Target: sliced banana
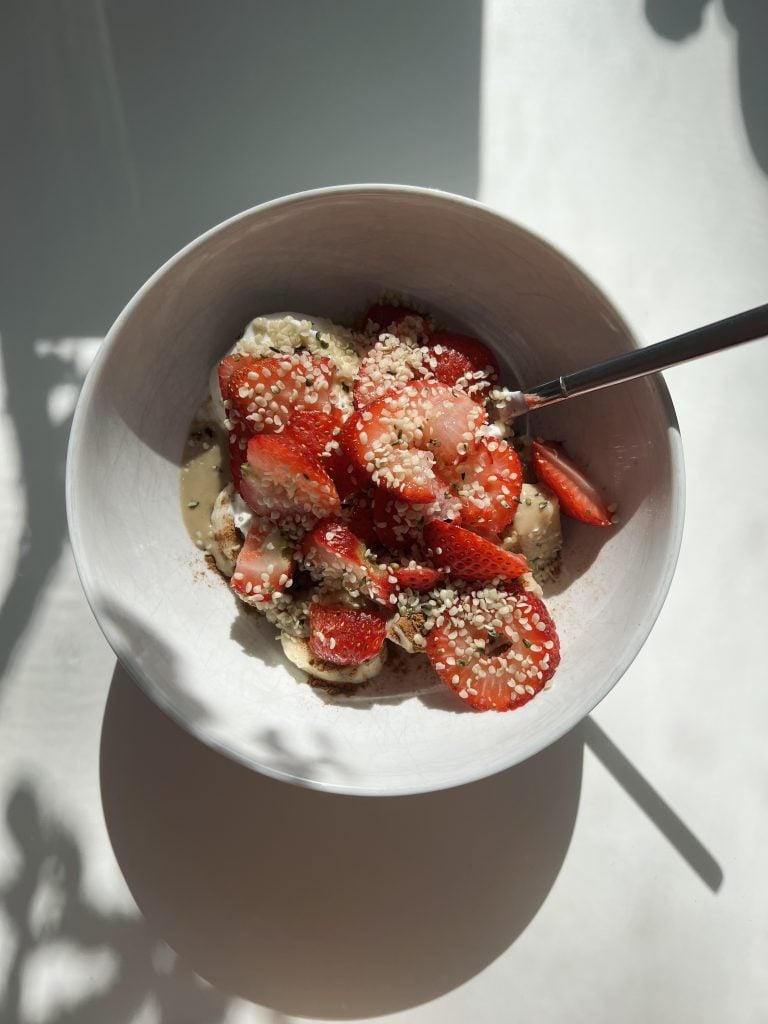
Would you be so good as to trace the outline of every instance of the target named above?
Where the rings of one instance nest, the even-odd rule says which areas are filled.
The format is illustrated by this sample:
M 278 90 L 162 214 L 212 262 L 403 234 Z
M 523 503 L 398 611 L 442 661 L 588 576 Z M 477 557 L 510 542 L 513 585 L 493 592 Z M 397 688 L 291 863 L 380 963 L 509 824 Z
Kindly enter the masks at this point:
M 376 676 L 382 669 L 387 659 L 387 649 L 385 644 L 379 654 L 360 665 L 354 666 L 334 666 L 315 658 L 310 649 L 307 640 L 282 633 L 281 642 L 285 656 L 297 667 L 310 675 L 326 681 L 341 684 L 356 684 L 364 682 Z
M 528 561 L 536 581 L 541 584 L 552 578 L 558 570 L 562 543 L 559 503 L 554 493 L 546 485 L 525 483 L 522 487 L 519 504 L 512 524 L 503 537 L 503 547 L 512 551 L 521 552 Z
M 401 647 L 409 654 L 423 653 L 426 643 L 423 634 L 423 630 L 427 615 L 420 611 L 414 611 L 394 617 L 387 622 L 387 638 L 394 643 Z
M 235 570 L 235 566 L 242 544 L 242 539 L 235 525 L 232 501 L 234 492 L 233 484 L 228 484 L 217 496 L 211 515 L 211 545 L 210 550 L 220 571 L 230 578 Z

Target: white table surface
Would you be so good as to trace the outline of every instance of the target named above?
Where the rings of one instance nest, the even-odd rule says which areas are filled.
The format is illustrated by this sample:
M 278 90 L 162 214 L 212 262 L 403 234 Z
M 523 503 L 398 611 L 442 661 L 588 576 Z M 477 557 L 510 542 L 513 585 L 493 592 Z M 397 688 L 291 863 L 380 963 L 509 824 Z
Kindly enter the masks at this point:
M 432 1022 L 762 1022 L 768 1019 L 768 694 L 764 661 L 768 580 L 767 345 L 759 342 L 667 373 L 680 422 L 688 474 L 688 517 L 678 571 L 659 623 L 630 671 L 589 719 L 553 748 L 521 767 L 468 788 L 416 798 L 368 801 L 311 793 L 261 778 L 212 754 L 168 721 L 127 679 L 98 630 L 79 588 L 64 530 L 62 469 L 72 406 L 90 357 L 121 305 L 159 262 L 200 230 L 253 203 L 304 187 L 347 181 L 407 181 L 475 195 L 552 240 L 587 269 L 646 343 L 766 301 L 768 261 L 768 66 L 765 61 L 768 10 L 761 0 L 531 0 L 471 2 L 180 2 L 6 3 L 0 55 L 3 138 L 0 330 L 4 378 L 0 447 L 0 1021 L 28 1024 L 277 1024 L 297 1017 Z M 435 870 L 451 856 L 477 865 L 473 872 Z

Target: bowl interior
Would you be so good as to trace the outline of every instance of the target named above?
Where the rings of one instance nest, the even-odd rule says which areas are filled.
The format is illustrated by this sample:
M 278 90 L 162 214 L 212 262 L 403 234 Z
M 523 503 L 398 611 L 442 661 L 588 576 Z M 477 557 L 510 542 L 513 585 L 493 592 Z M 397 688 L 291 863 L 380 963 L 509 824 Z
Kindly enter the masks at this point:
M 447 324 L 478 335 L 493 346 L 510 380 L 530 385 L 633 347 L 632 337 L 612 306 L 572 264 L 542 241 L 476 204 L 428 191 L 363 187 L 310 193 L 253 210 L 207 233 L 158 271 L 116 322 L 86 382 L 73 427 L 68 474 L 70 530 L 77 563 L 90 603 L 115 651 L 150 694 L 196 736 L 259 770 L 305 784 L 343 792 L 395 794 L 447 787 L 498 771 L 542 749 L 586 715 L 616 682 L 642 645 L 667 593 L 679 547 L 683 504 L 682 460 L 674 413 L 662 383 L 645 379 L 543 411 L 533 423 L 533 432 L 564 440 L 618 504 L 622 524 L 609 532 L 567 523 L 564 575 L 547 599 L 561 633 L 562 661 L 551 688 L 514 714 L 469 713 L 435 681 L 423 658 L 398 658 L 385 678 L 353 699 L 334 699 L 308 686 L 282 658 L 276 631 L 257 615 L 246 613 L 193 547 L 181 520 L 178 467 L 189 424 L 204 393 L 210 366 L 231 346 L 248 320 L 261 313 L 292 309 L 351 323 L 384 289 L 411 296 Z

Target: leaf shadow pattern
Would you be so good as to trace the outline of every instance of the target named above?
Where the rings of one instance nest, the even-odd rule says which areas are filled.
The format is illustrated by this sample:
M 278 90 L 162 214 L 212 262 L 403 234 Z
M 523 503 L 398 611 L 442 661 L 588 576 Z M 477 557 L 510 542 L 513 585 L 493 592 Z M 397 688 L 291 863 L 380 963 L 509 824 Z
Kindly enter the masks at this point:
M 75 836 L 57 817 L 47 812 L 32 782 L 21 778 L 15 785 L 6 808 L 6 825 L 17 854 L 17 871 L 0 886 L 0 908 L 13 933 L 13 946 L 0 1003 L 0 1019 L 6 1024 L 27 1024 L 31 1016 L 25 1009 L 24 974 L 33 959 L 63 942 L 80 954 L 107 949 L 116 967 L 108 986 L 64 1004 L 45 1016 L 46 1024 L 128 1024 L 147 1003 L 152 1004 L 157 1024 L 216 1024 L 224 1019 L 230 1000 L 193 974 L 164 944 L 140 917 L 117 912 L 103 913 L 86 898 L 82 884 L 82 859 Z M 44 917 L 33 912 L 37 894 L 44 885 L 53 886 L 56 895 Z
M 341 796 L 293 786 L 254 773 L 202 745 L 162 714 L 119 667 L 114 674 L 103 725 L 101 752 L 102 803 L 113 848 L 132 894 L 146 917 L 194 970 L 220 989 L 289 1015 L 342 1019 L 376 1016 L 417 1006 L 456 988 L 501 955 L 529 925 L 552 887 L 570 842 L 580 795 L 583 742 L 579 729 L 528 762 L 497 776 L 455 789 L 405 797 Z

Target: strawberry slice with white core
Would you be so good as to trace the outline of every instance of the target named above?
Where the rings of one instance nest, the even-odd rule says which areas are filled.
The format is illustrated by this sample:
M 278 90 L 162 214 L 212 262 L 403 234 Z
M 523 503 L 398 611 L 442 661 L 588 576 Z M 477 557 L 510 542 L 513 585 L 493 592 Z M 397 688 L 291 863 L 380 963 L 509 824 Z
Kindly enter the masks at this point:
M 381 651 L 386 637 L 386 618 L 377 610 L 319 603 L 312 603 L 309 616 L 310 626 L 309 647 L 315 657 L 327 663 L 339 665 L 360 665 L 374 657 Z
M 428 502 L 434 500 L 440 490 L 435 472 L 465 460 L 479 429 L 486 421 L 485 410 L 462 392 L 431 381 L 418 381 L 391 392 L 359 412 L 349 444 L 350 453 L 358 466 L 378 487 L 408 502 Z
M 233 433 L 240 427 L 249 435 L 263 432 L 281 432 L 297 410 L 309 408 L 328 412 L 330 408 L 329 395 L 333 377 L 333 366 L 327 357 L 317 358 L 305 353 L 252 360 L 245 359 L 226 375 L 220 366 L 220 381 L 226 376 L 225 390 L 221 393 Z
M 363 541 L 345 523 L 333 518 L 324 518 L 302 540 L 300 549 L 304 565 L 320 582 L 329 582 L 343 586 L 353 598 L 366 596 L 386 606 L 394 605 L 397 599 L 394 590 L 397 580 L 391 574 L 386 565 L 377 563 Z
M 512 580 L 529 571 L 529 565 L 523 556 L 505 550 L 491 541 L 461 527 L 439 521 L 427 523 L 424 529 L 424 539 L 430 550 L 432 560 L 436 566 L 444 568 L 455 578 L 475 582 L 487 582 L 495 580 Z
M 262 434 L 251 437 L 247 447 L 247 462 L 241 467 L 240 494 L 251 509 L 265 520 L 291 527 L 291 532 L 309 530 L 317 520 L 340 510 L 341 503 L 333 482 L 314 457 L 306 451 L 298 441 L 289 434 Z
M 446 614 L 438 616 L 435 625 L 427 636 L 426 653 L 441 680 L 462 699 L 477 710 L 508 711 L 524 705 L 543 689 L 556 670 L 560 660 L 559 641 L 554 624 L 544 604 L 539 598 L 517 586 L 507 587 L 479 588 L 460 596 Z
M 504 440 L 486 438 L 478 441 L 474 449 L 466 461 L 452 471 L 453 490 L 461 504 L 461 525 L 489 534 L 498 535 L 514 520 L 523 481 L 523 475 L 520 460 L 514 448 Z
M 238 557 L 230 586 L 246 603 L 259 604 L 272 601 L 275 595 L 285 592 L 292 584 L 295 565 L 292 559 L 292 549 L 285 537 L 272 524 L 253 519 Z
M 531 445 L 533 470 L 538 480 L 549 486 L 558 498 L 561 511 L 568 516 L 584 523 L 597 526 L 612 526 L 611 513 L 604 500 L 593 483 L 587 478 L 583 470 L 567 456 L 562 445 L 556 442 L 537 439 Z

